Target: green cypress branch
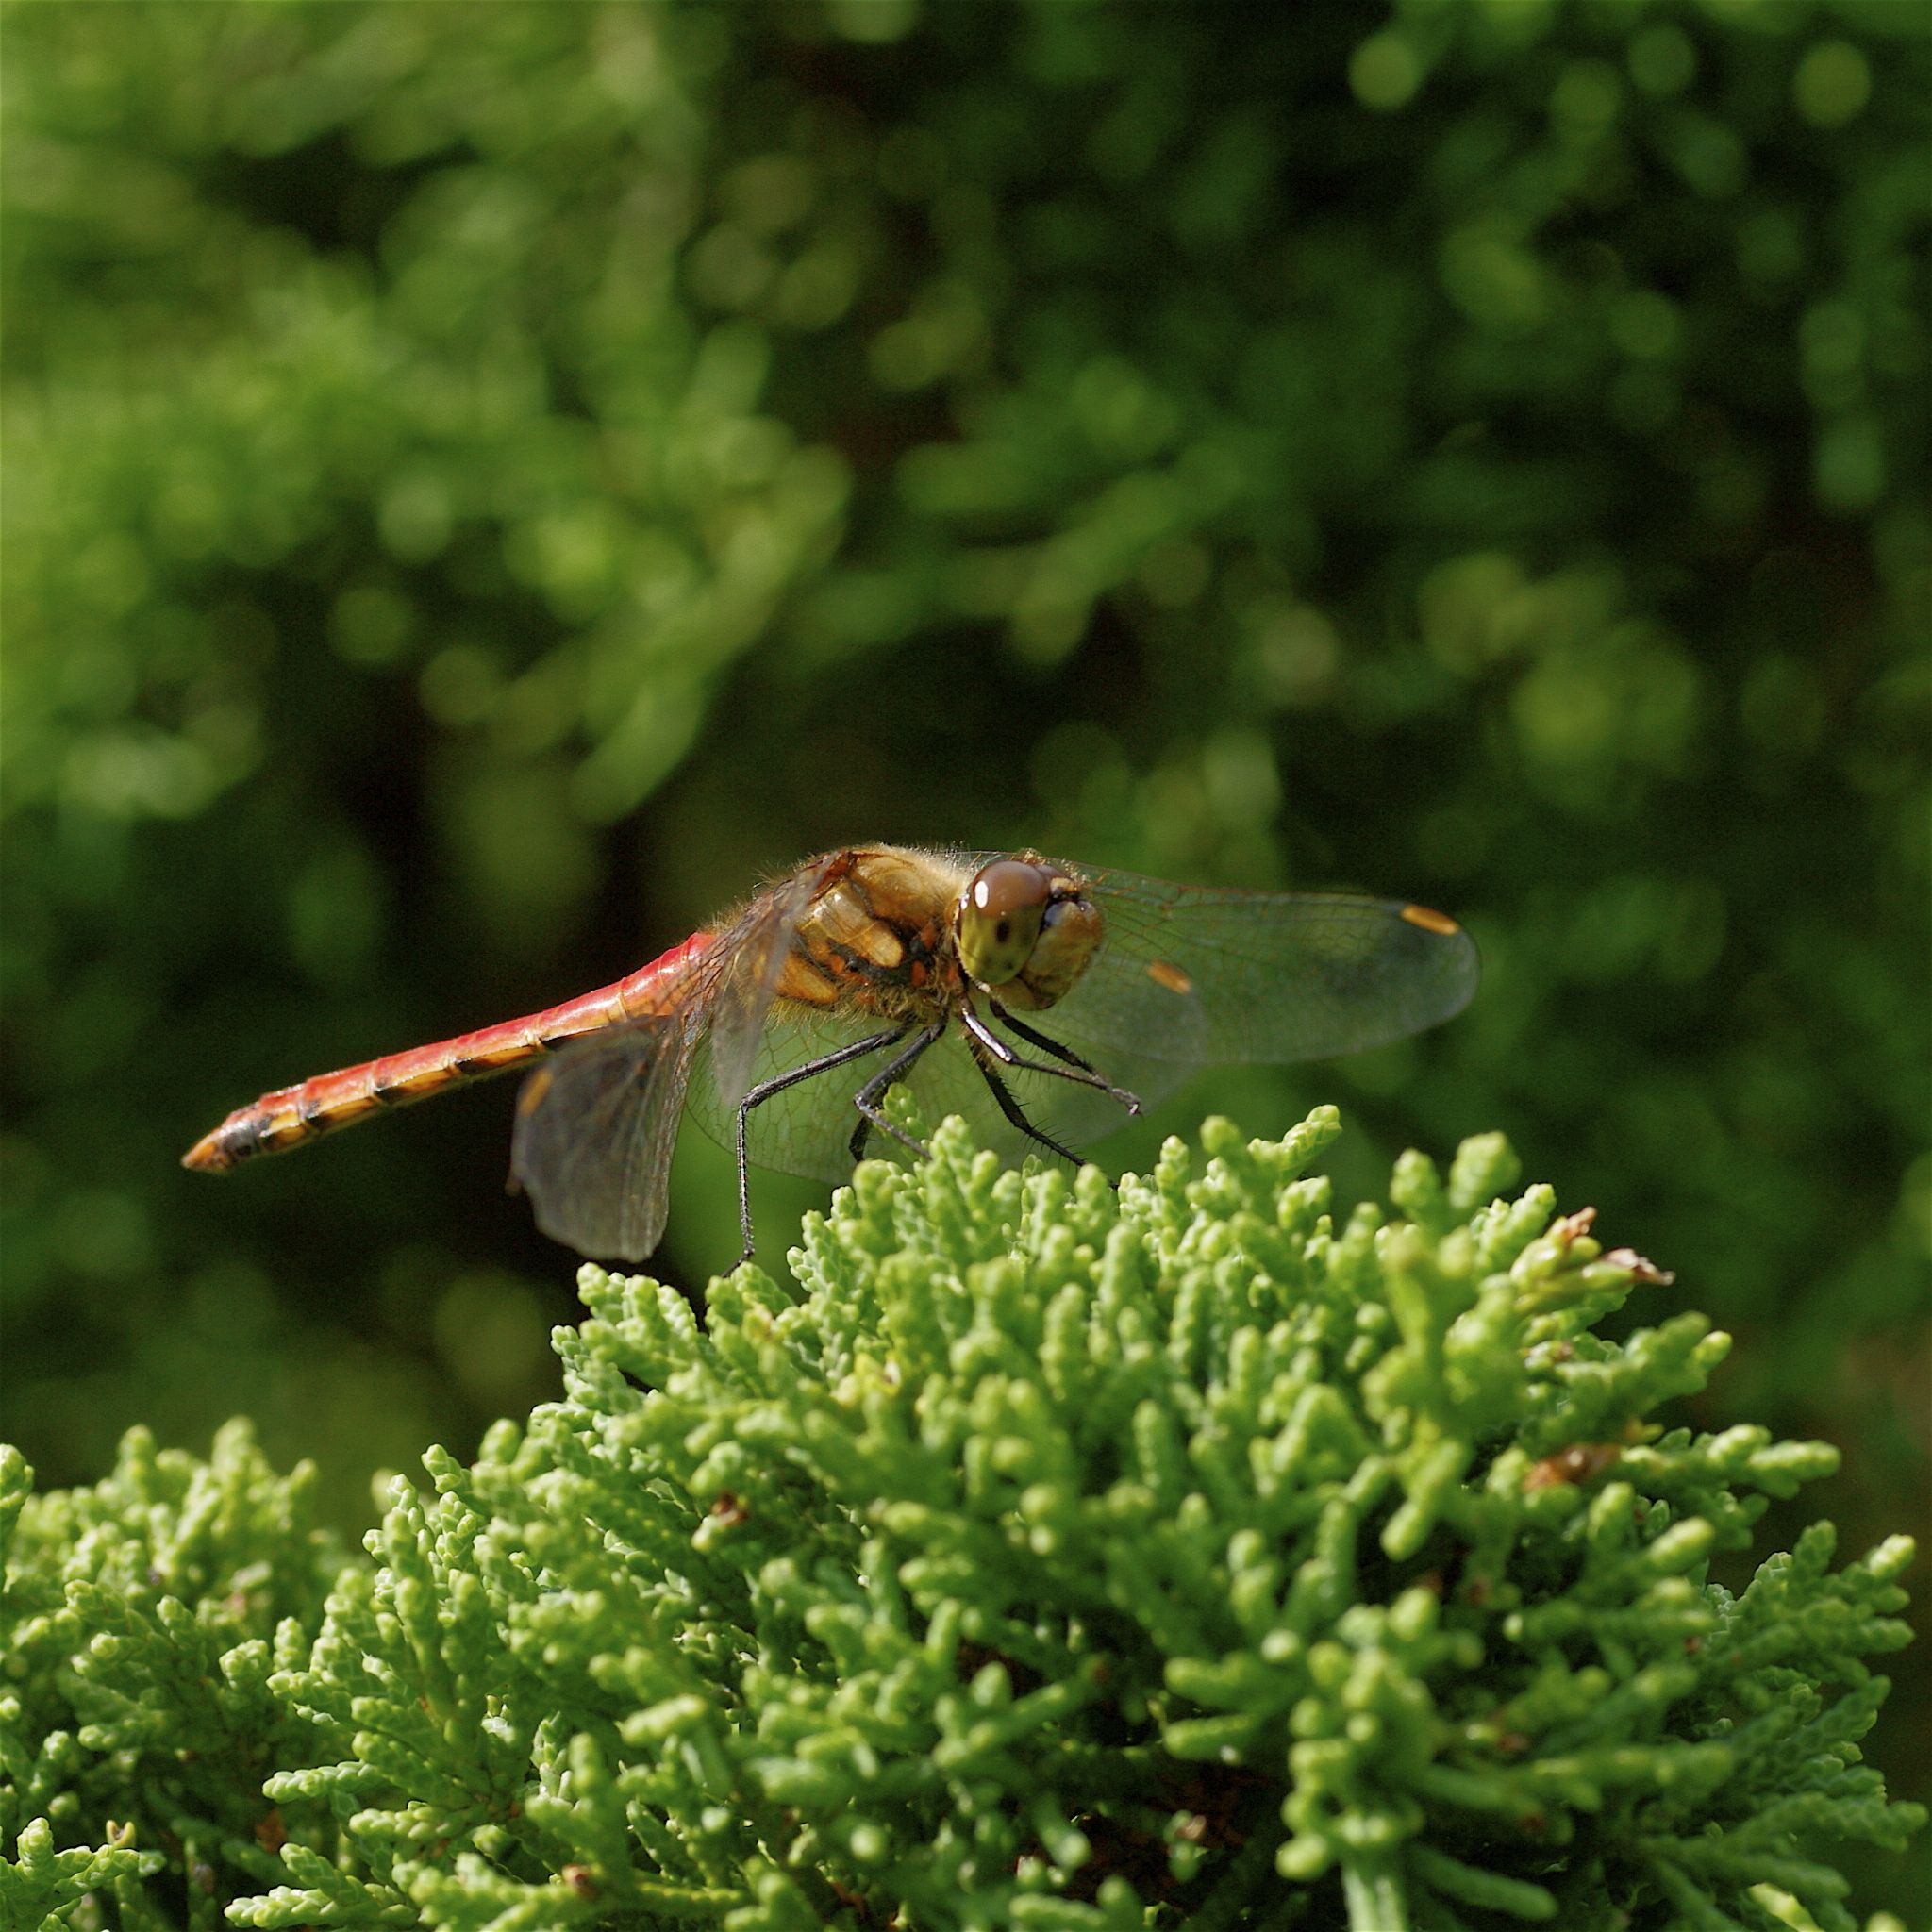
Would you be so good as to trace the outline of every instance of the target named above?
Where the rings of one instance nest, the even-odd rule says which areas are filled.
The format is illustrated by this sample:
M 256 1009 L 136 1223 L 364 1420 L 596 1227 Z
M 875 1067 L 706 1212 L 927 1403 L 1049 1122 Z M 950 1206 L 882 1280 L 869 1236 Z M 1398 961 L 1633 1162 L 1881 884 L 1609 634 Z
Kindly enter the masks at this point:
M 0 1460 L 6 1568 L 0 1920 L 8 1925 L 553 1926 L 1263 1927 L 1498 1932 L 1507 1927 L 1850 1927 L 1832 1848 L 1901 1844 L 1924 1821 L 1858 1759 L 1886 1689 L 1867 1660 L 1902 1644 L 1904 1537 L 1836 1570 L 1831 1527 L 1816 1522 L 1734 1598 L 1708 1576 L 1715 1557 L 1747 1548 L 1764 1506 L 1834 1466 L 1828 1447 L 1664 1426 L 1657 1410 L 1707 1384 L 1729 1340 L 1661 1300 L 1669 1277 L 1529 1188 L 1498 1136 L 1466 1141 L 1446 1176 L 1419 1154 L 1397 1164 L 1391 1218 L 1367 1205 L 1339 1218 L 1309 1165 L 1339 1128 L 1328 1108 L 1274 1144 L 1208 1123 L 1205 1162 L 1173 1142 L 1147 1177 L 1004 1172 L 949 1123 L 917 1169 L 870 1163 L 804 1231 L 786 1283 L 753 1266 L 714 1286 L 705 1320 L 658 1284 L 584 1270 L 585 1323 L 558 1334 L 564 1398 L 491 1434 L 471 1468 L 432 1451 L 426 1492 L 398 1482 L 364 1559 L 349 1560 L 308 1523 L 308 1473 L 276 1478 L 236 1425 L 204 1466 L 133 1436 L 98 1489 L 33 1498 L 17 1455 Z M 1653 1324 L 1612 1341 L 1596 1325 L 1636 1294 L 1658 1304 Z

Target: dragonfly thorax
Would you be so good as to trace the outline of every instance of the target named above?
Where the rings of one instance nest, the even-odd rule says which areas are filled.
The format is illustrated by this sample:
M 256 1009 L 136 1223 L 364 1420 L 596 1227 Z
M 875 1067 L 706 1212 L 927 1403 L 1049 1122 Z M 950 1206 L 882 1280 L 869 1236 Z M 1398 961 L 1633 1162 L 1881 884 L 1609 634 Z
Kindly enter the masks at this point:
M 969 881 L 954 912 L 954 940 L 960 965 L 970 980 L 1004 1005 L 1022 1010 L 1040 1010 L 1055 1005 L 1079 980 L 1099 947 L 1104 930 L 1103 917 L 1079 882 L 1054 866 L 1027 858 L 1002 858 L 985 864 Z

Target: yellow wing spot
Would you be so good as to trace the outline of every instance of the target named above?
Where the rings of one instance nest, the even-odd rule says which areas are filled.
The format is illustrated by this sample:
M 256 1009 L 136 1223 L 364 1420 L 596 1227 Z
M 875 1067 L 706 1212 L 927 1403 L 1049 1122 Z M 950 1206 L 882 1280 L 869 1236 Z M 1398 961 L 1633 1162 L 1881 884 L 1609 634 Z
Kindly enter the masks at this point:
M 1440 936 L 1453 936 L 1460 930 L 1457 922 L 1446 915 L 1420 904 L 1407 904 L 1401 909 L 1401 918 L 1425 931 Z
M 1192 991 L 1192 982 L 1189 974 L 1171 961 L 1156 960 L 1149 963 L 1146 969 L 1149 977 L 1164 989 L 1177 995 L 1185 995 Z
M 541 1104 L 555 1079 L 552 1071 L 547 1067 L 538 1069 L 526 1077 L 518 1096 L 516 1110 L 520 1116 L 528 1116 Z

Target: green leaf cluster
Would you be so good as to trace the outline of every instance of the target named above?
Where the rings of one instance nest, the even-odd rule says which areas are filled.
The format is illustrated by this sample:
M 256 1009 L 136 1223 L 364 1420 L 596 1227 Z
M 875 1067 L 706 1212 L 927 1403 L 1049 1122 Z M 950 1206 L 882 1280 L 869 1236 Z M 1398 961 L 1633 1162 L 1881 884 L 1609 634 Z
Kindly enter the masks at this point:
M 1852 1930 L 1841 1861 L 1923 1824 L 1859 1758 L 1886 1688 L 1867 1660 L 1903 1643 L 1903 1536 L 1840 1568 L 1822 1521 L 1732 1594 L 1711 1570 L 1747 1548 L 1763 1507 L 1833 1467 L 1835 1452 L 1747 1427 L 1699 1435 L 1658 1412 L 1702 1389 L 1730 1345 L 1700 1314 L 1657 1307 L 1669 1277 L 1527 1188 L 1500 1136 L 1466 1141 L 1448 1174 L 1407 1155 L 1382 1208 L 1339 1213 L 1310 1164 L 1340 1128 L 1325 1108 L 1276 1143 L 1208 1121 L 1199 1156 L 1172 1141 L 1147 1177 L 1003 1171 L 949 1122 L 916 1168 L 871 1161 L 804 1230 L 786 1282 L 751 1264 L 715 1284 L 703 1320 L 671 1289 L 585 1268 L 586 1323 L 558 1332 L 564 1398 L 491 1434 L 474 1466 L 432 1451 L 426 1492 L 398 1481 L 364 1561 L 344 1562 L 307 1520 L 308 1475 L 275 1478 L 237 1426 L 205 1467 L 132 1437 L 100 1488 L 31 1498 L 19 1457 L 6 1461 L 4 1914 L 19 1925 L 638 1926 L 1046 1928 L 1285 1926 L 1374 1932 Z

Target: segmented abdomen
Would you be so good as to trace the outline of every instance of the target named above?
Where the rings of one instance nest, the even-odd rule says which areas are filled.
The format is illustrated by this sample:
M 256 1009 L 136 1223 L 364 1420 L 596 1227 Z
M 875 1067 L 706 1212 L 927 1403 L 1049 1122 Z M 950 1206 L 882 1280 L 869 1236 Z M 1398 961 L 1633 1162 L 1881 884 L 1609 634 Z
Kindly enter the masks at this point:
M 414 1103 L 455 1085 L 479 1081 L 521 1066 L 579 1035 L 673 1010 L 689 967 L 710 943 L 710 934 L 698 933 L 624 979 L 534 1014 L 321 1075 L 267 1094 L 235 1112 L 182 1157 L 184 1167 L 222 1173 L 257 1155 L 286 1151 L 385 1108 Z

